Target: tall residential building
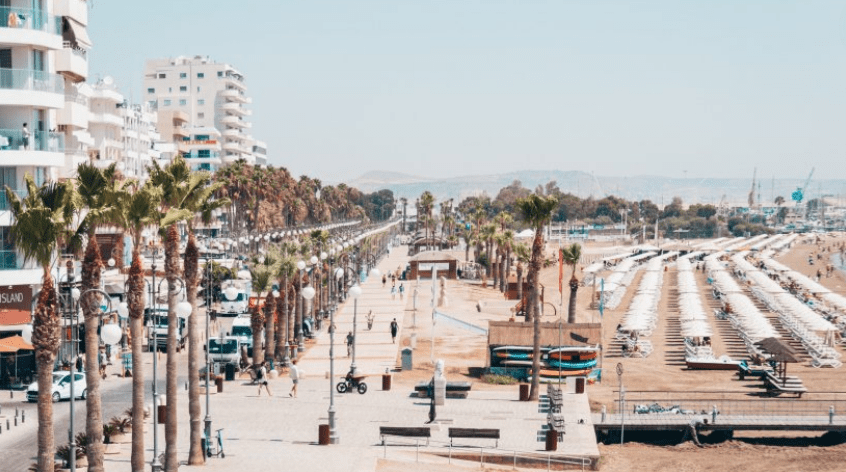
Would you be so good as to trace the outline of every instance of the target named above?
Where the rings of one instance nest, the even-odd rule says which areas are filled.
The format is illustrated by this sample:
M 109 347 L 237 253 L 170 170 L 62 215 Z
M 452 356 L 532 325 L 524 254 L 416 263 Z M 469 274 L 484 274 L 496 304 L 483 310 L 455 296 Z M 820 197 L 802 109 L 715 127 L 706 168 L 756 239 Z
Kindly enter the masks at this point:
M 81 0 L 0 0 L 0 185 L 24 193 L 24 175 L 32 175 L 37 183 L 69 176 L 67 171 L 83 160 L 87 140 L 87 110 L 85 93 L 80 85 L 88 75 L 87 53 L 91 45 L 86 30 L 88 18 L 88 2 Z M 4 193 L 0 198 L 0 285 L 40 284 L 40 272 L 31 261 L 24 268 L 23 259 L 11 241 L 9 229 L 11 217 Z
M 129 104 L 118 90 L 110 77 L 106 77 L 92 87 L 89 100 L 90 111 L 89 131 L 93 139 L 93 144 L 88 151 L 88 157 L 94 165 L 103 168 L 115 163 L 118 169 L 127 177 L 143 180 L 148 176 L 147 169 L 159 156 L 160 151 L 156 149 L 153 144 L 161 140 L 156 128 L 158 118 L 156 112 L 147 104 Z
M 192 162 L 192 167 L 215 170 L 221 165 L 243 159 L 250 164 L 257 164 L 254 138 L 249 134 L 252 124 L 248 121 L 251 111 L 245 106 L 253 101 L 247 96 L 244 76 L 231 65 L 214 62 L 206 56 L 196 56 L 191 58 L 181 57 L 149 60 L 145 64 L 144 83 L 144 96 L 147 103 L 157 108 L 160 113 L 159 126 L 161 130 L 173 127 L 173 120 L 166 113 L 175 110 L 187 114 L 187 128 L 196 131 L 192 136 L 178 136 L 189 143 L 187 149 L 181 146 L 180 151 Z M 266 159 L 266 152 L 262 146 L 259 159 Z M 218 135 L 205 132 L 213 128 L 218 131 Z M 215 152 L 219 153 L 219 161 L 212 156 Z

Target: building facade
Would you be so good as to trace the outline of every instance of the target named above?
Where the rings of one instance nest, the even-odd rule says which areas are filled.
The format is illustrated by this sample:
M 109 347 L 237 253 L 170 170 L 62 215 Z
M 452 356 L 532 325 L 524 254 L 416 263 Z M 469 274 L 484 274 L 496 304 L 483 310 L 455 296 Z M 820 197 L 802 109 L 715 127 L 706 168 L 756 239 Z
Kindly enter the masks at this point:
M 242 159 L 253 165 L 259 164 L 256 159 L 266 161 L 266 146 L 256 142 L 250 133 L 253 124 L 248 120 L 252 112 L 246 106 L 253 101 L 248 97 L 244 76 L 231 65 L 212 61 L 206 56 L 196 56 L 192 58 L 181 57 L 149 60 L 145 64 L 144 83 L 144 96 L 146 103 L 164 113 L 176 111 L 187 114 L 187 128 L 200 131 L 192 136 L 181 136 L 182 140 L 187 142 L 188 151 L 180 150 L 195 168 L 214 171 L 220 166 Z M 166 114 L 160 114 L 159 130 L 173 126 L 172 121 Z M 205 132 L 213 128 L 217 130 L 217 134 Z M 205 152 L 218 153 L 213 158 Z M 219 144 L 219 149 L 212 145 Z

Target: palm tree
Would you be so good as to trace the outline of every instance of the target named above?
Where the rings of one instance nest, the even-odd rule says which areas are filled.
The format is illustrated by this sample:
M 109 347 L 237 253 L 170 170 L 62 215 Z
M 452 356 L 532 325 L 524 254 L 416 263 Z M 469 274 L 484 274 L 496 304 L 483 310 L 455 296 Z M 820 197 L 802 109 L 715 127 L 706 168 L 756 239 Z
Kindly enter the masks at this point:
M 177 341 L 176 334 L 179 321 L 176 311 L 179 289 L 177 282 L 181 273 L 179 261 L 179 233 L 176 226 L 179 221 L 186 221 L 194 217 L 195 198 L 207 185 L 207 176 L 202 173 L 192 173 L 183 158 L 177 157 L 170 164 L 163 168 L 153 161 L 149 181 L 163 192 L 159 211 L 160 217 L 159 227 L 164 229 L 165 241 L 165 274 L 168 284 L 168 316 L 166 380 L 165 470 L 174 471 L 178 469 L 177 444 L 177 395 L 178 391 L 177 376 Z
M 431 214 L 435 200 L 435 198 L 432 193 L 428 191 L 424 191 L 420 198 L 420 212 L 423 214 L 418 214 L 418 221 L 422 215 L 424 219 L 425 223 L 425 239 L 428 247 L 428 241 L 430 224 L 430 220 Z
M 188 318 L 188 372 L 199 372 L 199 347 L 202 342 L 200 338 L 198 324 L 197 292 L 199 284 L 199 255 L 194 228 L 194 218 L 188 220 L 188 241 L 185 252 L 184 261 L 184 278 L 187 291 L 187 300 L 191 307 L 191 312 Z M 202 172 L 192 174 L 192 178 L 198 181 L 195 191 L 187 195 L 182 207 L 199 216 L 200 220 L 207 225 L 211 222 L 214 211 L 229 204 L 228 198 L 222 198 L 214 199 L 214 195 L 223 183 L 212 183 L 210 174 Z M 202 446 L 202 415 L 199 394 L 199 376 L 189 374 L 188 379 L 189 412 L 190 424 L 189 454 L 188 465 L 202 465 L 205 461 Z
M 562 259 L 564 263 L 572 267 L 572 274 L 569 281 L 570 293 L 568 312 L 568 323 L 576 323 L 576 311 L 577 291 L 579 286 L 579 282 L 576 276 L 577 265 L 581 258 L 581 247 L 578 243 L 574 243 L 566 248 L 561 248 Z
M 528 246 L 524 243 L 516 243 L 513 248 L 517 261 L 516 271 L 517 273 L 517 299 L 523 302 L 523 277 L 524 271 L 523 264 L 528 263 L 531 259 L 531 254 Z M 523 309 L 526 310 L 525 303 L 523 303 Z
M 105 170 L 97 168 L 87 163 L 78 165 L 76 183 L 76 206 L 87 211 L 79 230 L 87 235 L 87 244 L 82 267 L 82 291 L 86 294 L 80 301 L 84 316 L 86 353 L 85 354 L 87 395 L 86 400 L 86 433 L 89 440 L 86 450 L 89 471 L 100 472 L 104 471 L 103 460 L 104 449 L 102 432 L 103 428 L 100 389 L 100 377 L 98 369 L 93 367 L 98 365 L 100 295 L 92 290 L 100 288 L 102 263 L 100 250 L 96 237 L 96 230 L 100 224 L 113 220 L 118 186 L 114 164 Z
M 260 365 L 264 360 L 264 351 L 262 347 L 262 332 L 265 322 L 265 316 L 262 309 L 262 294 L 269 289 L 271 281 L 271 268 L 262 264 L 254 266 L 251 272 L 253 289 L 257 292 L 258 296 L 251 317 L 251 323 L 253 342 L 253 350 L 252 359 L 253 365 Z
M 530 392 L 530 400 L 537 401 L 539 390 L 540 344 L 540 314 L 537 309 L 539 302 L 539 275 L 544 250 L 543 227 L 550 220 L 553 211 L 557 205 L 557 200 L 553 197 L 543 197 L 536 194 L 532 194 L 525 198 L 517 200 L 517 204 L 525 221 L 532 227 L 535 232 L 532 248 L 528 275 L 529 295 L 529 302 L 526 308 L 527 321 L 531 318 L 534 323 L 533 362 L 533 371 Z
M 23 253 L 24 261 L 33 260 L 42 268 L 42 284 L 33 318 L 32 346 L 34 346 L 37 370 L 38 396 L 38 445 L 37 468 L 38 472 L 54 472 L 54 437 L 52 397 L 52 372 L 60 341 L 59 318 L 57 311 L 57 298 L 50 267 L 59 242 L 67 237 L 67 225 L 72 219 L 73 206 L 70 202 L 72 190 L 68 183 L 47 182 L 37 188 L 32 177 L 28 173 L 24 178 L 28 195 L 21 200 L 7 185 L 6 196 L 14 221 L 11 228 L 11 236 L 17 248 Z
M 129 313 L 132 360 L 132 417 L 135 422 L 132 431 L 131 458 L 131 468 L 135 471 L 144 470 L 144 434 L 143 427 L 145 391 L 142 351 L 143 351 L 143 318 L 146 302 L 144 294 L 145 283 L 143 262 L 141 258 L 142 234 L 145 228 L 159 223 L 158 205 L 161 195 L 160 191 L 150 185 L 139 186 L 137 182 L 127 182 L 116 195 L 117 217 L 115 221 L 118 226 L 128 231 L 132 239 L 132 259 L 127 281 L 127 304 Z

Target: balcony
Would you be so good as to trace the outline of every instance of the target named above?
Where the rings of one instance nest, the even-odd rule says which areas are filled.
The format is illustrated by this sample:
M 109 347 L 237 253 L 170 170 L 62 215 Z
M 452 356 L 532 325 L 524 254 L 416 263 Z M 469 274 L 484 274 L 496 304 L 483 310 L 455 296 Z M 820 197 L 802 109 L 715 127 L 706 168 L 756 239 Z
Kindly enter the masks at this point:
M 60 167 L 64 165 L 64 134 L 42 131 L 31 131 L 29 137 L 25 138 L 21 129 L 0 129 L 0 166 L 20 166 L 23 162 L 30 166 L 53 167 Z
M 222 134 L 224 137 L 234 139 L 244 139 L 244 137 L 243 132 L 239 129 L 233 128 L 229 128 L 225 130 L 224 130 Z
M 56 52 L 56 71 L 65 75 L 74 82 L 80 82 L 85 81 L 88 75 L 88 71 L 87 50 L 66 40 L 63 44 L 63 49 Z
M 60 17 L 49 15 L 43 10 L 36 10 L 29 8 L 7 7 L 0 7 L 0 44 L 38 46 L 47 49 L 61 49 L 62 22 Z
M 66 100 L 65 106 L 57 111 L 57 124 L 69 126 L 79 129 L 86 129 L 88 126 L 90 113 L 86 104 L 80 103 L 80 100 L 71 99 L 71 100 Z M 77 96 L 84 99 L 85 97 L 81 96 Z
M 235 89 L 230 88 L 219 93 L 224 98 L 232 102 L 243 103 L 248 103 L 252 102 L 240 91 Z
M 251 124 L 242 120 L 238 117 L 234 116 L 226 116 L 219 121 L 223 124 L 240 128 L 250 128 Z
M 65 16 L 72 18 L 83 25 L 87 25 L 88 19 L 88 8 L 87 1 L 83 0 L 53 0 L 53 13 L 60 17 Z
M 233 152 L 242 152 L 242 150 L 240 144 L 235 142 L 228 142 L 223 145 L 223 150 Z
M 174 110 L 172 113 L 173 124 L 175 127 L 187 123 L 189 120 L 189 115 L 185 112 L 178 110 Z
M 88 121 L 92 124 L 99 124 L 110 125 L 119 127 L 123 127 L 124 122 L 123 118 L 117 115 L 110 113 L 91 113 Z
M 64 107 L 64 83 L 61 75 L 41 71 L 18 69 L 0 69 L 0 103 L 5 105 L 30 106 L 58 109 Z M 30 93 L 19 93 L 19 91 L 25 91 Z
M 173 133 L 174 138 L 186 138 L 190 136 L 190 134 L 188 130 L 182 126 L 180 125 L 174 125 L 173 129 Z

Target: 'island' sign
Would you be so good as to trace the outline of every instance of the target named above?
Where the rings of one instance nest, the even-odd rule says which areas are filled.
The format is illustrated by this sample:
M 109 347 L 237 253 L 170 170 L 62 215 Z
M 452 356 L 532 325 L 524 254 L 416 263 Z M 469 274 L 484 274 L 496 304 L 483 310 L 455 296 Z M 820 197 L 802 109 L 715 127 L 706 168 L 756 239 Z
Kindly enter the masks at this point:
M 32 307 L 32 287 L 29 285 L 19 285 L 15 286 L 0 286 L 0 310 L 17 310 L 30 311 Z

